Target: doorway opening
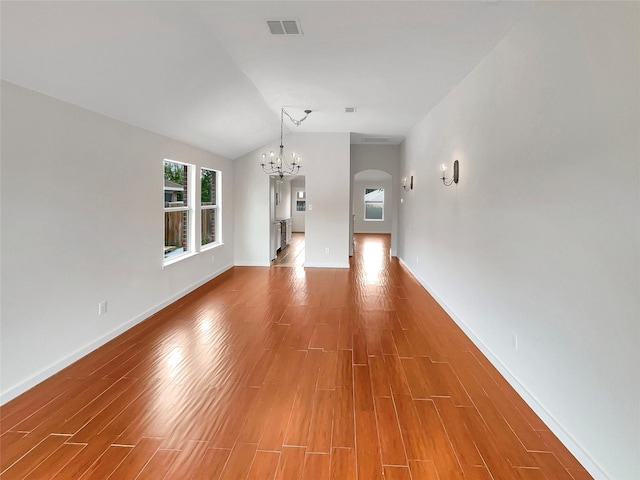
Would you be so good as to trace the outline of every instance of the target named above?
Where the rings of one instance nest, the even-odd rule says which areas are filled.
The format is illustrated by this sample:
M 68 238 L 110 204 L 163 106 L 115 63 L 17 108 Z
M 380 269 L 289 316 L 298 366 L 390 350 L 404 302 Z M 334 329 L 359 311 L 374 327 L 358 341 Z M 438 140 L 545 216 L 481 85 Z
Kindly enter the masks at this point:
M 305 256 L 305 218 L 307 207 L 306 182 L 304 174 L 296 176 L 286 176 L 282 179 L 274 179 L 272 185 L 272 223 L 273 224 L 271 266 L 304 266 Z
M 305 236 L 304 232 L 292 232 L 291 234 L 290 243 L 285 248 L 278 250 L 276 257 L 272 262 L 272 266 L 277 267 L 281 266 L 292 267 L 300 267 L 304 265 L 305 253 Z
M 397 228 L 397 207 L 394 198 L 393 178 L 390 173 L 375 169 L 368 169 L 357 172 L 353 177 L 351 207 L 351 227 L 352 236 L 351 250 L 355 255 L 355 238 L 357 234 L 382 235 L 389 239 L 389 253 L 395 256 L 394 233 Z

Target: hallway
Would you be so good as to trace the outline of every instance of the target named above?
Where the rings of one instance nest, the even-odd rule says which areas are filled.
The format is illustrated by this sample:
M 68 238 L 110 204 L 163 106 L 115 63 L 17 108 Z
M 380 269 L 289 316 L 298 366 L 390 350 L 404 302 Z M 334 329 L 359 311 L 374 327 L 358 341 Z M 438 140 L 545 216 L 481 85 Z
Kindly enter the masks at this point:
M 591 478 L 413 277 L 395 259 L 389 257 L 389 235 L 357 235 L 350 269 L 235 267 L 1 408 L 0 462 L 3 479 L 75 479 L 79 478 L 146 479 L 225 479 L 391 480 L 510 479 L 580 480 Z
M 305 236 L 304 232 L 293 232 L 291 235 L 291 241 L 286 247 L 278 252 L 276 257 L 271 266 L 297 267 L 301 267 L 304 265 L 305 253 Z

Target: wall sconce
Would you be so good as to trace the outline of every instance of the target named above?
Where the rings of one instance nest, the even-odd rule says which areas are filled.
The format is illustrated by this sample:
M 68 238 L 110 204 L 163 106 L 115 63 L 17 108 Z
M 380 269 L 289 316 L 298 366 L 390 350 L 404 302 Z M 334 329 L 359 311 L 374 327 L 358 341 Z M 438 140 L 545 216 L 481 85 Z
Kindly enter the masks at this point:
M 459 180 L 459 163 L 456 159 L 453 164 L 453 176 L 450 178 L 446 178 L 445 173 L 447 168 L 444 162 L 441 166 L 442 174 L 441 180 L 445 186 L 449 186 L 455 183 L 457 184 Z
M 409 181 L 409 183 L 407 183 L 407 177 L 404 177 L 403 180 L 403 184 L 402 184 L 404 191 L 408 191 L 413 190 L 413 175 L 411 175 Z

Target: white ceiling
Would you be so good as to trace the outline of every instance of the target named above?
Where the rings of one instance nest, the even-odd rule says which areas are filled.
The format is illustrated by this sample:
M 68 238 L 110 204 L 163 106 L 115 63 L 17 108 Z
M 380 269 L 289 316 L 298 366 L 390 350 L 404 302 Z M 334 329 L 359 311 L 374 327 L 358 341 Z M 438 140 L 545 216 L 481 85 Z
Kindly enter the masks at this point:
M 528 2 L 459 1 L 226 1 L 57 2 L 1 1 L 1 75 L 3 79 L 234 159 L 279 138 L 279 110 L 285 104 L 293 117 L 301 117 L 306 107 L 314 111 L 299 128 L 285 122 L 287 131 L 314 132 L 351 132 L 352 143 L 373 143 L 367 137 L 388 137 L 387 144 L 397 144 L 500 40 L 532 5 Z M 266 19 L 299 19 L 303 36 L 273 36 L 267 31 Z M 357 113 L 345 113 L 345 107 L 357 107 Z

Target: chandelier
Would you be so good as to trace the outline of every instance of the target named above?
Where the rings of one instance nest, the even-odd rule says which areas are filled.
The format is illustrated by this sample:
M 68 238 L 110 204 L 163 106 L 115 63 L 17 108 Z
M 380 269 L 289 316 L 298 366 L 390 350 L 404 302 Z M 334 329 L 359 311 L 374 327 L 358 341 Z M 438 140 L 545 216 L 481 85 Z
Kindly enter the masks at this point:
M 261 153 L 260 164 L 265 174 L 278 176 L 281 180 L 286 175 L 297 175 L 301 167 L 301 157 L 292 152 L 289 161 L 285 155 L 283 141 L 283 127 L 284 115 L 287 115 L 294 125 L 299 126 L 308 116 L 312 110 L 305 110 L 305 116 L 299 120 L 295 119 L 281 106 L 281 118 L 280 141 L 279 152 L 277 156 L 270 150 L 269 154 Z

